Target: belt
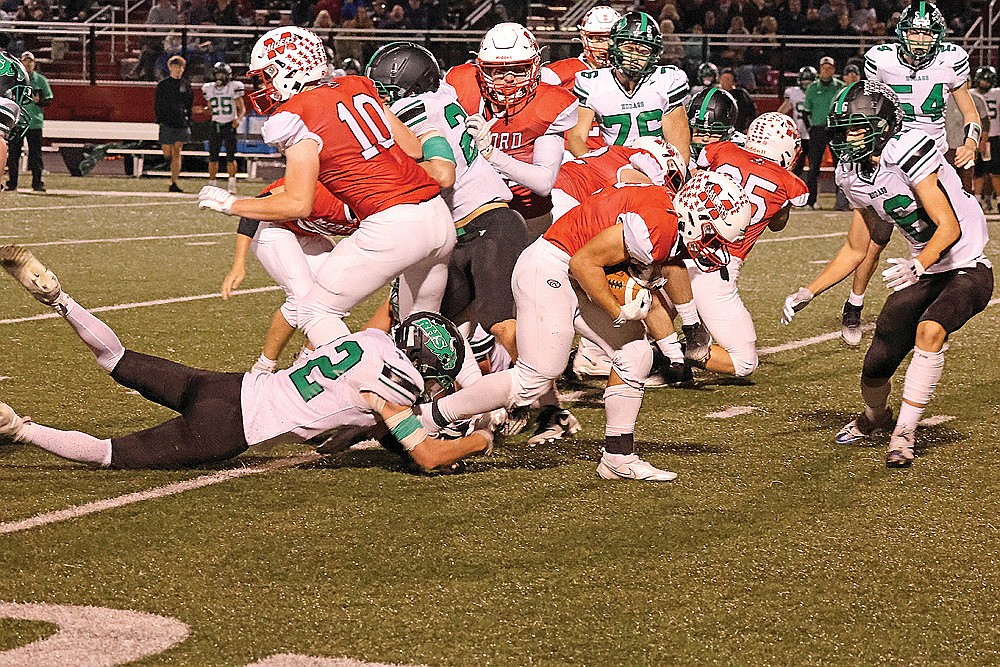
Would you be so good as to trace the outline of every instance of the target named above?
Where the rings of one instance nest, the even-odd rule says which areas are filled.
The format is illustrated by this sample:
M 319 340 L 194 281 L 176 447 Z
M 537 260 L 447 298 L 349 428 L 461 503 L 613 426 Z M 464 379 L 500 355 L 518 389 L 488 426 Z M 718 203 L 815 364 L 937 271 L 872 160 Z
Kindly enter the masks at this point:
M 461 238 L 473 230 L 470 225 L 481 215 L 490 210 L 508 206 L 506 202 L 492 202 L 482 205 L 471 212 L 455 223 L 456 229 L 456 237 Z

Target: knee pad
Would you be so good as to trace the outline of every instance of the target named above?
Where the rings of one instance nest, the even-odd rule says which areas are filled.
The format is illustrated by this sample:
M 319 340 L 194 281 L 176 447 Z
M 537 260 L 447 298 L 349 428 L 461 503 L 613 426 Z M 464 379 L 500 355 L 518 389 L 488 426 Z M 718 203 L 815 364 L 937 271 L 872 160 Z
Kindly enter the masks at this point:
M 734 373 L 736 377 L 746 377 L 753 373 L 759 365 L 759 358 L 757 354 L 755 345 L 748 350 L 729 351 L 730 357 L 734 367 Z
M 628 343 L 616 352 L 612 359 L 612 368 L 622 380 L 626 384 L 635 389 L 642 389 L 651 371 L 653 362 L 653 351 L 647 340 L 643 339 Z
M 546 393 L 553 382 L 553 378 L 545 377 L 519 360 L 515 363 L 513 376 L 514 406 L 526 406 L 531 404 Z

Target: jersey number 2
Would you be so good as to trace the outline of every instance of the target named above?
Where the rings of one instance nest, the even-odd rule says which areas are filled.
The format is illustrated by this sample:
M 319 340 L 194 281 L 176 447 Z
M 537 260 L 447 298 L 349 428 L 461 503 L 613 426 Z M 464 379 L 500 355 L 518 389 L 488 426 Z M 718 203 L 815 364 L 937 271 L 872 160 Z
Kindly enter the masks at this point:
M 339 119 L 346 124 L 362 148 L 361 157 L 367 160 L 375 156 L 383 149 L 388 149 L 395 143 L 382 112 L 382 104 L 369 95 L 360 93 L 353 96 L 352 101 L 353 110 L 343 102 L 337 102 L 337 114 Z M 361 125 L 362 121 L 367 129 L 367 134 Z
M 314 370 L 318 369 L 321 375 L 330 380 L 335 380 L 359 363 L 363 355 L 363 350 L 357 342 L 348 340 L 336 346 L 335 351 L 345 354 L 337 363 L 333 363 L 329 357 L 324 355 L 311 359 L 301 368 L 291 373 L 289 377 L 302 398 L 307 402 L 323 392 L 324 388 L 320 382 L 312 380 L 308 377 Z

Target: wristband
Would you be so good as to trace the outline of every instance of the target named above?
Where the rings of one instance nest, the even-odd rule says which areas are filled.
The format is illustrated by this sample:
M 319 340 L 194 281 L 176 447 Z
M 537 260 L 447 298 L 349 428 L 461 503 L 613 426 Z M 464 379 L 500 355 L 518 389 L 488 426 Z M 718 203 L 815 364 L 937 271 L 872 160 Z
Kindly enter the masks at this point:
M 418 419 L 414 415 L 411 409 L 408 408 L 384 421 L 391 433 L 403 446 L 406 451 L 411 451 L 429 436 Z
M 455 163 L 454 153 L 446 139 L 442 136 L 436 134 L 429 137 L 422 142 L 422 160 L 428 160 L 434 158 L 445 159 Z
M 980 124 L 975 122 L 971 122 L 964 125 L 964 136 L 965 140 L 972 139 L 977 146 L 980 142 L 982 129 Z

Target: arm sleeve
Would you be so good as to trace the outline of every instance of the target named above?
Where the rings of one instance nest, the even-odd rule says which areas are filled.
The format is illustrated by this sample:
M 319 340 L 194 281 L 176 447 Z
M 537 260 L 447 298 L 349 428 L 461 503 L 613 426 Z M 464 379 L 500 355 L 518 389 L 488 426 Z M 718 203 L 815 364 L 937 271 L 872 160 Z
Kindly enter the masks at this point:
M 654 264 L 654 249 L 648 225 L 640 213 L 636 212 L 624 212 L 618 215 L 618 222 L 623 225 L 625 247 L 630 257 L 645 265 Z
M 951 77 L 949 84 L 950 90 L 956 90 L 969 80 L 970 72 L 970 68 L 968 54 L 962 49 L 958 47 L 953 47 L 956 49 L 955 60 L 952 66 Z
M 564 141 L 561 135 L 548 134 L 537 138 L 534 143 L 532 164 L 522 162 L 495 148 L 488 161 L 503 175 L 539 195 L 545 196 L 550 194 L 556 180 L 563 156 L 564 148 Z
M 558 74 L 555 73 L 552 69 L 546 66 L 541 69 L 540 81 L 552 85 L 562 86 L 562 82 Z
M 575 74 L 573 92 L 576 96 L 580 105 L 584 106 L 588 106 L 588 99 L 590 95 L 590 87 L 592 83 L 596 81 L 596 69 L 589 71 L 582 71 Z
M 41 87 L 41 94 L 40 96 L 42 100 L 52 100 L 54 96 L 50 85 L 47 79 L 44 76 L 40 78 Z
M 683 72 L 674 67 L 665 67 L 661 70 L 664 77 L 663 102 L 662 110 L 664 115 L 676 108 L 682 105 L 685 99 L 690 94 L 690 89 L 687 77 Z

